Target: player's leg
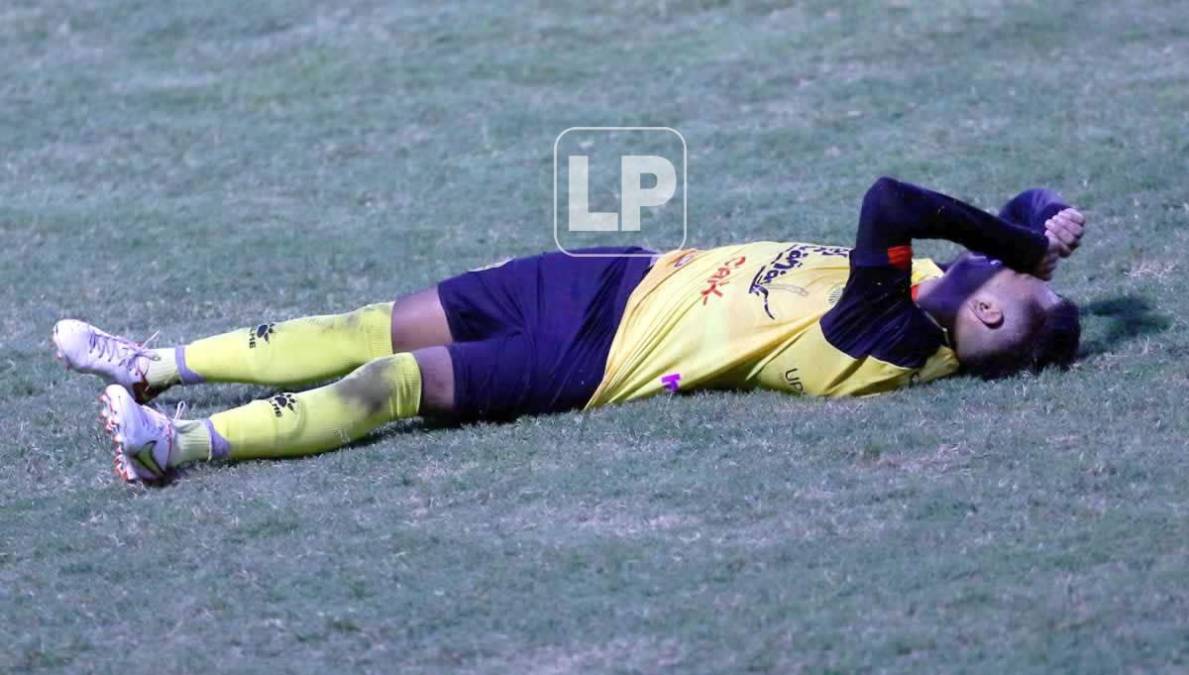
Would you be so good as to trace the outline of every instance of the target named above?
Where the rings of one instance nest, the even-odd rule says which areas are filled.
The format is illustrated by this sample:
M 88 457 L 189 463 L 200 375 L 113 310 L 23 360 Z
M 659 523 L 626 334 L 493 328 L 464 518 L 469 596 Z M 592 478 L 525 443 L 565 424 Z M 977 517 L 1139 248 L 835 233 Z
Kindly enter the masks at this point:
M 147 367 L 151 388 L 175 383 L 189 384 L 204 381 L 229 381 L 285 386 L 342 375 L 378 356 L 467 341 L 480 341 L 523 330 L 524 303 L 531 300 L 527 289 L 537 286 L 536 257 L 518 259 L 456 276 L 428 289 L 398 298 L 394 303 L 373 304 L 349 314 L 262 324 L 191 343 L 185 347 L 156 351 L 159 358 Z
M 439 285 L 397 298 L 393 307 L 390 325 L 391 347 L 394 353 L 418 350 L 426 347 L 447 345 L 454 341 L 444 307 L 440 298 Z
M 195 461 L 226 458 L 235 460 L 308 456 L 337 448 L 358 439 L 386 422 L 422 415 L 448 414 L 454 411 L 454 377 L 450 354 L 441 346 L 375 358 L 337 382 L 304 392 L 280 394 L 198 420 L 170 420 L 152 408 L 137 404 L 125 388 L 113 384 L 105 390 L 101 415 L 116 445 L 115 471 L 126 480 L 156 480 L 164 477 L 169 468 Z
M 181 348 L 163 350 L 161 363 L 177 365 L 177 381 L 184 384 L 206 381 L 219 382 L 241 382 L 279 386 L 288 386 L 343 375 L 380 356 L 449 344 L 452 340 L 449 326 L 435 287 L 401 297 L 393 302 L 372 304 L 345 314 L 308 317 L 275 323 L 266 323 L 198 341 Z
M 376 358 L 392 354 L 391 335 L 393 302 L 371 304 L 347 313 L 303 317 L 280 321 L 270 321 L 197 340 L 183 346 L 153 350 L 157 358 L 149 363 L 146 374 L 150 386 L 157 389 L 176 384 L 194 384 L 204 382 L 238 382 L 279 386 L 286 386 L 342 375 Z
M 376 303 L 342 314 L 305 317 L 278 322 L 268 322 L 206 338 L 178 347 L 151 349 L 126 338 L 111 335 L 79 320 L 62 320 L 55 326 L 53 340 L 59 357 L 72 369 L 93 374 L 129 389 L 142 403 L 172 385 L 206 382 L 240 382 L 281 386 L 292 385 L 342 375 L 377 357 L 451 342 L 450 329 L 435 287 L 385 303 Z
M 557 254 L 516 261 L 503 269 L 461 275 L 439 286 L 440 308 L 422 306 L 424 312 L 448 317 L 449 333 L 453 338 L 497 334 L 487 339 L 470 340 L 374 359 L 340 382 L 300 394 L 282 394 L 198 421 L 173 422 L 153 410 L 135 404 L 123 387 L 109 387 L 104 411 L 117 445 L 117 471 L 126 477 L 159 477 L 170 466 L 205 458 L 229 457 L 235 459 L 308 455 L 338 447 L 388 421 L 419 414 L 445 414 L 463 418 L 496 419 L 578 408 L 585 404 L 601 378 L 607 354 L 628 295 L 647 269 L 646 261 L 632 260 L 572 262 Z M 413 341 L 433 338 L 414 335 L 395 339 Z
M 480 312 L 486 316 L 505 316 L 505 323 L 521 326 L 518 330 L 479 341 L 459 341 L 449 346 L 454 371 L 456 407 L 461 415 L 483 419 L 505 419 L 524 414 L 541 414 L 582 408 L 589 402 L 603 378 L 610 350 L 630 295 L 650 268 L 648 257 L 574 257 L 558 252 L 509 262 L 482 279 L 482 284 L 467 295 L 465 306 L 456 306 L 446 291 L 442 294 L 453 322 Z M 598 249 L 602 253 L 637 254 L 645 251 L 633 249 Z

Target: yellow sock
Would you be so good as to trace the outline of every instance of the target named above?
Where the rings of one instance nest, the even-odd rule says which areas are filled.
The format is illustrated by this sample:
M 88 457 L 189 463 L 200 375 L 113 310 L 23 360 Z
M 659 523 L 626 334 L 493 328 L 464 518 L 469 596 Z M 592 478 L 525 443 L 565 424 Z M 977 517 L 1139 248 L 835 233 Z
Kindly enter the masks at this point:
M 158 350 L 159 359 L 150 362 L 146 376 L 151 386 L 160 388 L 178 383 L 217 382 L 239 382 L 282 386 L 318 380 L 345 374 L 375 358 L 391 354 L 391 325 L 393 302 L 370 305 L 346 314 L 307 317 L 282 322 L 262 324 L 199 340 L 182 348 Z
M 339 447 L 357 439 L 386 422 L 416 416 L 419 410 L 421 391 L 421 372 L 415 359 L 409 352 L 374 359 L 335 383 L 297 394 L 284 393 L 231 410 L 212 415 L 209 420 L 178 427 L 178 447 L 182 449 L 176 462 L 171 458 L 172 465 L 209 457 L 228 457 L 232 459 L 279 458 L 310 455 Z

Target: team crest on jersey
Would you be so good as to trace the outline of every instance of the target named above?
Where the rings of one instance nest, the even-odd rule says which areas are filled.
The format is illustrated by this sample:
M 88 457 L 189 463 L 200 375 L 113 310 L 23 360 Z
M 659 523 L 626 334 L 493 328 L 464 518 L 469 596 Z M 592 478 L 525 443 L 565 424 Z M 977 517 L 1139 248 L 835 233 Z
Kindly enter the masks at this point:
M 762 299 L 764 311 L 770 318 L 776 319 L 769 305 L 769 293 L 774 290 L 790 290 L 804 296 L 809 294 L 804 288 L 793 284 L 779 283 L 780 279 L 790 271 L 801 267 L 809 256 L 814 255 L 847 257 L 851 249 L 844 247 L 815 245 L 811 244 L 794 244 L 780 252 L 771 262 L 760 267 L 753 278 L 748 292 Z

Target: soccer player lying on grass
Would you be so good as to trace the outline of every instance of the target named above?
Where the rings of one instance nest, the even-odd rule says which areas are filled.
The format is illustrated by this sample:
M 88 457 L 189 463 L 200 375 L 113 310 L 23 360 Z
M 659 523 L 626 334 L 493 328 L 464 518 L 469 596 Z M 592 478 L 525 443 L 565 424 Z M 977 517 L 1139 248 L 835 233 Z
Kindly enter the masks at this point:
M 560 252 L 519 259 L 451 278 L 427 290 L 344 314 L 268 322 L 172 348 L 152 349 L 73 319 L 58 322 L 52 340 L 68 368 L 101 376 L 110 383 L 101 397 L 101 416 L 114 441 L 116 473 L 126 480 L 159 481 L 175 466 L 199 460 L 304 456 L 340 447 L 393 420 L 426 415 L 478 420 L 596 407 L 674 391 L 765 388 L 819 396 L 869 395 L 963 371 L 988 377 L 1071 362 L 1080 337 L 1077 308 L 1047 285 L 1060 257 L 1070 256 L 1082 237 L 1085 218 L 1051 191 L 1035 189 L 1017 195 L 997 217 L 947 196 L 883 177 L 864 195 L 854 249 L 797 243 L 762 242 L 634 257 L 570 257 Z M 240 382 L 286 387 L 347 375 L 338 381 L 299 393 L 283 393 L 199 420 L 171 419 L 143 403 L 170 386 L 214 382 Z M 929 259 L 912 259 L 911 241 L 916 238 L 945 238 L 969 249 L 944 269 Z M 638 248 L 591 250 L 605 254 L 652 253 Z

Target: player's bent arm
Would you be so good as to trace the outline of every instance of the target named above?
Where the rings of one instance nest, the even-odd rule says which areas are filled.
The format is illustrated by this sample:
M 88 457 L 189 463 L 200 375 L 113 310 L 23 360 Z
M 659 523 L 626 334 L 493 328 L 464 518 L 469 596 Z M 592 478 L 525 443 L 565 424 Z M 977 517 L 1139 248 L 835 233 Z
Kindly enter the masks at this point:
M 1016 225 L 952 197 L 888 177 L 880 177 L 869 189 L 864 197 L 852 261 L 861 267 L 896 264 L 899 258 L 911 253 L 905 248 L 915 239 L 945 239 L 962 245 L 969 249 L 1001 260 L 1010 267 L 1022 271 L 1032 271 L 1043 258 L 1048 247 L 1048 240 L 1044 233 Z
M 1021 227 L 945 195 L 887 177 L 878 179 L 864 196 L 855 247 L 851 253 L 851 272 L 839 300 L 820 320 L 823 339 L 834 349 L 857 361 L 870 356 L 897 368 L 917 372 L 936 360 L 951 358 L 951 352 L 939 350 L 947 343 L 944 331 L 917 306 L 911 297 L 912 240 L 918 238 L 943 238 L 1000 259 L 1019 270 L 1033 271 L 1045 257 L 1049 244 L 1045 234 Z

